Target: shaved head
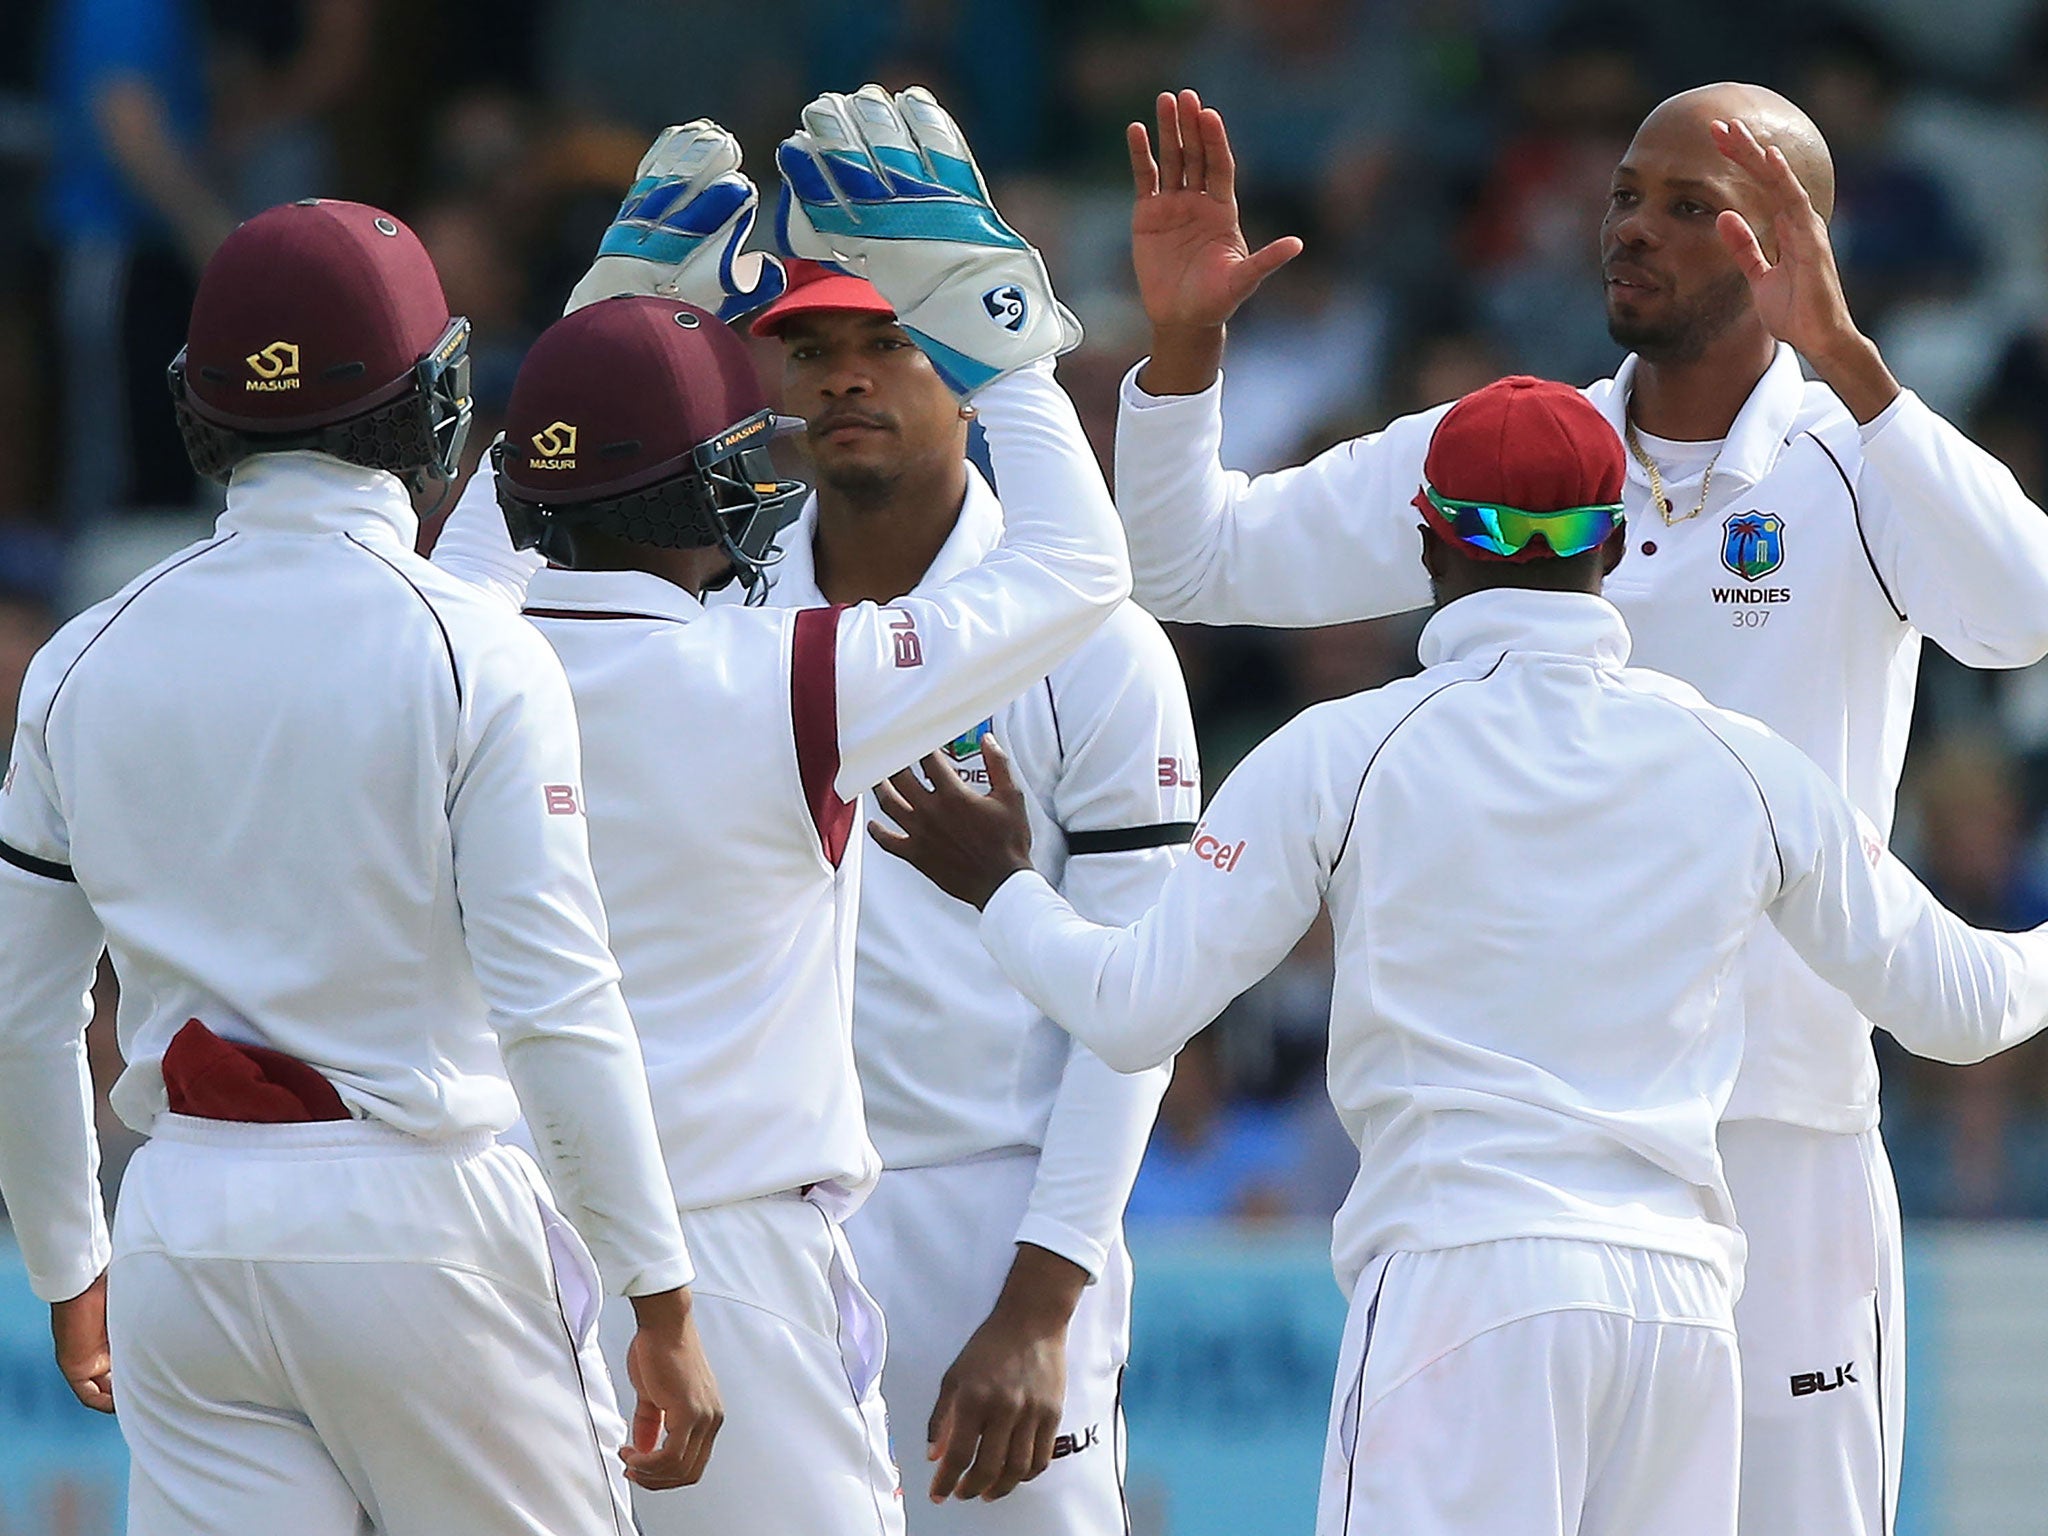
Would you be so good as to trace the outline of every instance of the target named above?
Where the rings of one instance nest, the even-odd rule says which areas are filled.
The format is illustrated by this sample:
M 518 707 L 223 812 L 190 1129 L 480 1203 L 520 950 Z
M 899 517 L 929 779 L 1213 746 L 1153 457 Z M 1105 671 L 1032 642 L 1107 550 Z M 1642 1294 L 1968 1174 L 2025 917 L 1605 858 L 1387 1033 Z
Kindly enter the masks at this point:
M 1823 220 L 1832 212 L 1835 195 L 1834 169 L 1825 141 L 1807 114 L 1777 92 L 1746 83 L 1718 83 L 1685 91 L 1662 102 L 1642 121 L 1614 174 L 1600 238 L 1610 336 L 1650 361 L 1678 364 L 1695 361 L 1731 338 L 1761 335 L 1747 279 L 1715 228 L 1719 215 L 1731 211 L 1743 216 L 1769 257 L 1776 256 L 1772 193 L 1762 182 L 1717 147 L 1712 124 L 1742 122 L 1762 147 L 1779 149 Z
M 1674 95 L 1653 109 L 1638 130 L 1638 137 L 1674 130 L 1694 136 L 1712 152 L 1708 129 L 1711 122 L 1741 120 L 1764 148 L 1777 147 L 1783 154 L 1823 220 L 1831 216 L 1835 200 L 1835 175 L 1831 155 L 1820 131 L 1807 114 L 1787 98 L 1765 87 L 1737 82 L 1724 82 L 1697 87 Z

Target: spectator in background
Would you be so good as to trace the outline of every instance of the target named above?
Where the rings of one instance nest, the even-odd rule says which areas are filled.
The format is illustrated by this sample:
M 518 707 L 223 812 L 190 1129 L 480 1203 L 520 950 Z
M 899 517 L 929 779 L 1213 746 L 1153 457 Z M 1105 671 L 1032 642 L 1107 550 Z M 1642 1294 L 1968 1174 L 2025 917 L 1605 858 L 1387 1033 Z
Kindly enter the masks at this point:
M 1273 275 L 1233 330 L 1229 367 L 1224 376 L 1223 463 L 1253 475 L 1290 463 L 1305 427 L 1355 412 L 1378 392 L 1386 364 L 1390 318 L 1389 295 L 1356 280 L 1338 259 L 1334 240 L 1309 236 L 1303 254 Z M 1246 210 L 1248 224 L 1271 226 L 1275 232 L 1309 232 L 1308 208 L 1283 203 L 1275 208 Z
M 214 92 L 214 139 L 236 212 L 245 216 L 284 201 L 337 192 L 336 161 L 328 117 L 349 99 L 360 83 L 371 51 L 372 0 L 208 0 Z
M 55 615 L 44 597 L 24 590 L 0 587 L 0 703 L 11 739 L 21 685 L 29 663 L 38 649 L 54 632 L 56 625 Z
M 164 396 L 164 370 L 180 344 L 195 273 L 233 223 L 227 207 L 205 176 L 205 65 L 196 15 L 186 0 L 59 0 L 53 13 L 45 84 L 52 130 L 45 209 L 59 263 L 58 344 L 64 383 L 62 501 L 74 529 L 125 503 L 177 505 L 191 501 L 194 482 Z
M 1273 1110 L 1230 1097 L 1214 1029 L 1195 1035 L 1180 1052 L 1125 1214 L 1127 1225 L 1270 1220 L 1288 1213 L 1287 1181 L 1292 1159 L 1285 1119 Z
M 1834 156 L 1837 202 L 1829 225 L 1845 294 L 1866 327 L 1881 326 L 1892 312 L 1909 301 L 1958 295 L 1977 270 L 1977 250 L 1942 183 L 1901 148 L 1895 120 L 1905 81 L 1893 53 L 1876 32 L 1844 20 L 1824 29 L 1802 53 L 1806 61 L 1802 82 L 1794 94 L 1824 134 Z
M 1403 5 L 1397 0 L 1221 0 L 1214 21 L 1194 44 L 1188 64 L 1192 82 L 1230 121 L 1233 146 L 1246 182 L 1314 210 L 1316 228 L 1341 245 L 1362 234 L 1379 209 L 1379 195 L 1394 166 L 1403 126 L 1409 119 L 1413 62 Z
M 1613 175 L 1651 101 L 1647 82 L 1614 17 L 1595 14 L 1557 32 L 1516 84 L 1519 122 L 1501 145 L 1464 231 L 1464 248 L 1494 344 L 1511 368 L 1582 384 L 1613 370 L 1619 351 L 1608 335 L 1599 277 L 1600 225 Z

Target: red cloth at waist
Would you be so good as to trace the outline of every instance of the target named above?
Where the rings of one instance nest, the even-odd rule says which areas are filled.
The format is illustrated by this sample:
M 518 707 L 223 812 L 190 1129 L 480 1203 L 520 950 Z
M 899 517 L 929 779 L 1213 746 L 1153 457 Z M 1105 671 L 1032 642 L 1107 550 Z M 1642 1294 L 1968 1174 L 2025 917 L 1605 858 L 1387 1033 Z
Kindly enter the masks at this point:
M 282 1124 L 351 1119 L 351 1114 L 331 1083 L 313 1067 L 279 1051 L 224 1040 L 195 1018 L 182 1027 L 162 1057 L 161 1068 L 172 1113 L 213 1120 L 249 1123 Z

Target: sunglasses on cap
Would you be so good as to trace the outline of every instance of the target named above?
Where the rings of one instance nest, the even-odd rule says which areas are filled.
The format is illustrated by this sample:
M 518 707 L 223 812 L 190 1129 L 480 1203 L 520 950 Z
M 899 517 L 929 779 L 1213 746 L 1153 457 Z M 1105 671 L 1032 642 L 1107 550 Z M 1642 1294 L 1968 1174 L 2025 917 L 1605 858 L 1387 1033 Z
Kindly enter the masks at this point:
M 1540 533 L 1551 555 L 1566 559 L 1601 546 L 1625 520 L 1621 502 L 1560 509 L 1548 512 L 1532 512 L 1493 503 L 1456 500 L 1442 496 L 1435 489 L 1424 484 L 1416 505 L 1435 513 L 1441 529 L 1478 550 L 1507 560 L 1523 554 Z

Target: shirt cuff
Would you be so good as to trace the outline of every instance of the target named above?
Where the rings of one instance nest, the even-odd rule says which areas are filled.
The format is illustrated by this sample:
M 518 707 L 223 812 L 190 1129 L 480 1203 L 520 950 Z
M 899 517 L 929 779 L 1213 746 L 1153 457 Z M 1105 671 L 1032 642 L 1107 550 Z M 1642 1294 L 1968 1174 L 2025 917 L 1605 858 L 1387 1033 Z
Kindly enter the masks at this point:
M 1003 881 L 984 908 L 977 929 L 984 943 L 1000 962 L 1002 951 L 995 949 L 1001 934 L 1016 932 L 1031 921 L 1033 913 L 1041 908 L 1046 899 L 1060 900 L 1058 893 L 1036 870 L 1017 870 Z
M 1019 1227 L 1016 1238 L 1017 1243 L 1037 1246 L 1068 1260 L 1085 1271 L 1090 1285 L 1096 1283 L 1107 1261 L 1109 1245 L 1095 1240 L 1068 1224 L 1047 1215 L 1028 1213 Z
M 1137 411 L 1162 410 L 1198 402 L 1205 408 L 1214 408 L 1219 401 L 1222 385 L 1222 370 L 1208 388 L 1196 394 L 1155 396 L 1143 390 L 1137 381 L 1139 374 L 1149 357 L 1132 366 L 1120 385 L 1120 401 L 1125 408 Z
M 54 1269 L 35 1268 L 29 1272 L 30 1288 L 38 1300 L 52 1305 L 73 1299 L 82 1294 L 111 1265 L 111 1243 L 103 1230 L 96 1231 L 88 1249 L 69 1263 Z
M 686 1253 L 661 1264 L 642 1269 L 622 1287 L 621 1294 L 627 1297 L 649 1296 L 689 1286 L 695 1280 L 695 1269 Z
M 1920 403 L 1911 390 L 1902 389 L 1889 405 L 1868 423 L 1859 424 L 1859 436 L 1862 443 L 1867 445 L 1899 415 L 1910 399 L 1917 407 Z

